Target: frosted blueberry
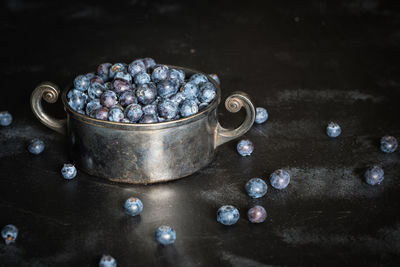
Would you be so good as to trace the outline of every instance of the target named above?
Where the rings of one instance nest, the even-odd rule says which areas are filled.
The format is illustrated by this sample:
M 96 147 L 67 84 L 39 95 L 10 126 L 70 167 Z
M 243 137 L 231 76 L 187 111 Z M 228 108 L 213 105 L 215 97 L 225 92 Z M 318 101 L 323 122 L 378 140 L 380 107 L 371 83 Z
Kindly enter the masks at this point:
M 129 215 L 134 216 L 138 215 L 142 212 L 143 208 L 143 204 L 140 199 L 134 197 L 130 197 L 125 201 L 124 206 L 125 212 Z
M 249 221 L 253 223 L 260 223 L 264 222 L 267 217 L 267 213 L 264 207 L 257 205 L 248 210 L 248 213 L 247 213 Z
M 90 116 L 93 117 L 96 119 L 103 120 L 107 120 L 108 118 L 109 109 L 105 107 L 101 107 L 101 108 L 96 109 L 93 111 L 93 115 Z
M 86 115 L 90 116 L 94 115 L 93 112 L 94 111 L 101 108 L 102 106 L 99 99 L 95 99 L 91 101 L 86 105 Z
M 134 60 L 133 62 L 128 65 L 128 70 L 129 74 L 133 77 L 137 74 L 141 72 L 146 72 L 146 68 L 145 65 L 142 60 L 138 59 L 139 60 Z
M 152 78 L 153 82 L 157 82 L 157 83 L 168 78 L 168 75 L 169 71 L 168 67 L 164 65 L 160 65 L 153 70 L 151 78 Z
M 142 60 L 144 64 L 146 69 L 150 69 L 154 67 L 156 64 L 155 60 L 151 58 L 147 57 L 148 58 L 143 58 Z
M 256 114 L 255 123 L 260 124 L 264 123 L 268 118 L 268 114 L 266 109 L 261 107 L 257 107 L 256 110 Z
M 167 99 L 162 101 L 158 104 L 158 110 L 159 116 L 164 118 L 168 120 L 170 120 L 176 117 L 178 113 L 178 104 L 170 100 Z
M 105 83 L 109 78 L 109 70 L 112 65 L 111 63 L 103 63 L 99 65 L 97 69 L 97 75 L 101 77 Z
M 158 121 L 157 116 L 154 114 L 145 114 L 139 121 L 139 123 L 145 123 L 143 124 L 152 123 L 157 123 Z
M 84 75 L 79 75 L 74 79 L 74 83 L 75 89 L 79 90 L 80 91 L 85 91 L 89 88 L 90 82 L 90 80 Z
M 341 133 L 341 128 L 338 124 L 334 122 L 330 122 L 327 127 L 326 132 L 328 136 L 333 138 L 338 137 Z
M 242 156 L 250 156 L 254 149 L 254 145 L 253 144 L 250 140 L 246 139 L 242 139 L 244 140 L 239 141 L 237 145 L 237 152 Z
M 100 97 L 103 93 L 103 92 L 107 90 L 105 86 L 104 85 L 97 82 L 93 82 L 95 83 L 91 83 L 88 89 L 88 94 L 91 99 L 93 99 L 100 98 Z
M 180 113 L 182 117 L 186 117 L 191 116 L 197 113 L 198 111 L 198 107 L 196 101 L 187 99 L 183 102 L 180 109 Z
M 4 240 L 6 245 L 11 245 L 9 244 L 14 243 L 17 238 L 19 232 L 17 227 L 11 224 L 7 224 L 9 225 L 4 226 L 1 231 L 1 235 Z
M 132 90 L 128 90 L 130 91 L 127 91 L 122 94 L 121 95 L 119 99 L 119 103 L 124 107 L 125 107 L 131 104 L 137 104 L 138 102 L 138 101 L 135 94 Z
M 209 74 L 210 77 L 219 85 L 220 85 L 220 80 L 217 74 Z
M 85 105 L 88 98 L 88 96 L 80 91 L 73 89 L 75 90 L 70 91 L 68 95 L 69 95 L 69 98 L 68 103 L 70 107 L 76 111 L 81 110 L 83 109 Z
M 190 77 L 189 82 L 192 82 L 196 84 L 196 85 L 200 85 L 204 83 L 209 82 L 206 76 L 202 74 L 198 73 L 197 73 L 195 74 L 194 74 Z
M 102 105 L 103 106 L 107 108 L 111 108 L 113 106 L 117 104 L 117 96 L 115 92 L 110 90 L 107 90 L 102 94 L 100 98 L 100 102 Z
M 259 178 L 252 178 L 246 183 L 245 188 L 248 195 L 253 198 L 259 198 L 265 195 L 267 192 L 268 187 L 264 180 L 263 180 Z
M 86 74 L 85 73 L 86 78 L 88 78 L 90 80 L 96 76 L 93 72 L 91 72 Z
M 196 84 L 192 82 L 185 83 L 181 90 L 182 94 L 185 99 L 193 99 L 197 98 L 197 97 L 199 93 L 199 88 Z
M 7 111 L 1 111 L 0 114 L 0 125 L 3 126 L 9 126 L 12 122 L 13 119 L 11 114 Z
M 116 63 L 110 67 L 109 72 L 109 78 L 114 78 L 116 74 L 116 73 L 121 72 L 125 72 L 126 70 L 126 64 L 122 63 Z
M 175 242 L 176 238 L 176 231 L 172 228 L 170 226 L 166 226 L 164 225 L 157 228 L 155 235 L 157 242 L 163 245 L 167 245 L 172 244 Z
M 270 176 L 270 180 L 271 186 L 275 188 L 280 190 L 286 188 L 290 182 L 290 176 L 288 172 L 282 169 L 277 169 L 279 170 L 275 170 Z
M 157 85 L 157 91 L 159 96 L 164 97 L 169 97 L 177 93 L 178 89 L 177 84 L 169 80 L 161 80 Z
M 129 73 L 125 72 L 120 72 L 122 71 L 118 72 L 117 72 L 114 77 L 114 79 L 121 79 L 127 81 L 128 83 L 132 83 L 132 77 Z
M 185 79 L 185 75 L 184 71 L 175 69 L 170 69 L 168 73 L 168 79 L 172 81 L 176 81 L 178 85 L 179 85 L 183 84 Z
M 64 178 L 65 179 L 70 180 L 76 177 L 77 171 L 74 165 L 70 164 L 64 164 L 61 170 L 61 173 Z
M 99 263 L 99 267 L 115 267 L 117 266 L 117 262 L 116 262 L 115 258 L 111 257 L 113 256 L 107 255 L 103 255 L 100 260 Z
M 116 122 L 120 122 L 124 117 L 124 113 L 122 109 L 118 106 L 111 107 L 108 113 L 108 120 L 111 121 Z
M 148 114 L 153 115 L 157 115 L 157 105 L 155 104 L 148 104 L 150 105 L 143 106 L 142 109 L 143 113 L 147 115 Z
M 135 84 L 140 85 L 142 85 L 150 82 L 151 80 L 150 75 L 148 73 L 144 72 L 139 72 L 141 73 L 136 74 L 135 79 Z
M 178 104 L 180 104 L 186 99 L 183 95 L 182 92 L 179 92 L 175 94 L 168 98 L 172 101 Z
M 36 138 L 31 141 L 28 147 L 28 151 L 31 153 L 36 155 L 42 153 L 45 147 L 45 145 L 43 141 L 39 139 Z
M 209 103 L 215 98 L 216 94 L 216 90 L 213 84 L 209 82 L 208 82 L 206 83 L 205 83 L 200 86 L 200 90 L 198 98 L 200 101 L 201 102 L 205 103 Z
M 219 208 L 217 212 L 217 221 L 222 224 L 225 225 L 232 225 L 236 223 L 239 219 L 240 216 L 239 213 L 238 209 L 231 205 L 224 205 Z
M 146 83 L 148 84 L 139 85 L 136 90 L 136 94 L 138 101 L 144 105 L 150 104 L 151 103 L 156 99 L 157 95 L 157 90 L 154 84 L 152 83 Z
M 143 114 L 142 107 L 138 104 L 132 104 L 128 106 L 127 106 L 125 110 L 125 117 L 129 119 L 131 123 L 132 122 L 137 122 L 141 118 Z
M 380 145 L 381 151 L 385 152 L 386 153 L 390 153 L 395 152 L 398 146 L 398 142 L 396 138 L 392 136 L 383 136 L 380 141 Z
M 370 184 L 371 185 L 376 185 L 381 183 L 384 179 L 384 172 L 382 168 L 378 166 L 373 166 L 369 168 L 368 168 L 365 173 L 364 175 L 366 183 Z

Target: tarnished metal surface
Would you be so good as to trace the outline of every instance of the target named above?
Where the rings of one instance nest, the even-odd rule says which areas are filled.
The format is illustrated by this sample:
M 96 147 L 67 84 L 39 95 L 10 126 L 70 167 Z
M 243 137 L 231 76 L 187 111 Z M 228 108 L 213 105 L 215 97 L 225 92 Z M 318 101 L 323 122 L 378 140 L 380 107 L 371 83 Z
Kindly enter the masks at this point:
M 62 95 L 63 104 L 67 113 L 67 127 L 65 127 L 65 121 L 53 119 L 44 113 L 41 106 L 41 98 L 50 99 L 53 104 L 58 98 L 58 87 L 50 83 L 43 83 L 34 90 L 31 100 L 32 110 L 42 123 L 52 129 L 64 133 L 67 128 L 70 157 L 78 168 L 90 174 L 118 182 L 141 184 L 153 183 L 173 180 L 190 175 L 208 164 L 212 161 L 216 147 L 247 132 L 253 124 L 255 116 L 255 109 L 248 95 L 242 92 L 236 92 L 227 98 L 225 105 L 230 112 L 238 112 L 243 106 L 247 113 L 245 121 L 236 129 L 231 130 L 223 128 L 219 125 L 217 117 L 217 107 L 220 100 L 220 87 L 210 78 L 217 89 L 217 96 L 207 108 L 196 115 L 174 121 L 148 124 L 129 124 L 105 121 L 94 119 L 76 112 L 67 105 L 66 95 L 69 89 L 65 89 Z M 187 74 L 200 73 L 186 68 L 169 66 L 184 70 Z

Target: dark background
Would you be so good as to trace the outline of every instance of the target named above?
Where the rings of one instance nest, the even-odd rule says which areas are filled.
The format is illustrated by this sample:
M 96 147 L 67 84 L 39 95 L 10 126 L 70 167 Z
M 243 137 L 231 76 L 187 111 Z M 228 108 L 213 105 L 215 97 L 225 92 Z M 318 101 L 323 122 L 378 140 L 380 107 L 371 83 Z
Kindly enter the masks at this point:
M 400 54 L 400 10 L 391 2 L 374 0 L 269 2 L 263 1 L 195 1 L 190 3 L 166 1 L 109 1 L 101 5 L 98 1 L 14 1 L 2 1 L 0 17 L 0 73 L 1 77 L 0 110 L 9 110 L 14 117 L 13 125 L 0 128 L 0 226 L 11 223 L 19 227 L 20 234 L 16 243 L 10 246 L 0 245 L 0 266 L 96 266 L 103 252 L 113 255 L 121 266 L 255 266 L 278 265 L 396 265 L 400 259 L 399 152 L 385 154 L 379 150 L 379 138 L 386 134 L 400 138 Z M 71 181 L 62 180 L 60 173 L 61 165 L 68 161 L 65 138 L 41 125 L 29 109 L 29 95 L 37 84 L 46 80 L 54 81 L 63 88 L 78 74 L 94 71 L 98 64 L 104 62 L 128 62 L 146 55 L 155 58 L 157 62 L 184 66 L 220 75 L 223 99 L 237 89 L 250 93 L 257 105 L 268 108 L 270 117 L 266 124 L 254 126 L 246 136 L 254 142 L 255 150 L 251 157 L 240 157 L 235 150 L 235 141 L 220 147 L 212 164 L 190 177 L 170 183 L 147 186 L 133 186 L 110 183 L 81 172 Z M 286 168 L 293 178 L 287 190 L 279 191 L 270 188 L 266 196 L 257 200 L 250 199 L 244 192 L 244 183 L 253 176 L 268 179 L 270 173 L 276 168 Z M 232 204 L 239 208 L 242 217 L 233 227 L 224 227 L 216 222 L 216 211 L 222 204 Z M 177 232 L 176 244 L 166 247 L 159 246 L 154 239 L 154 231 L 161 224 L 171 225 Z M 385 169 L 385 179 L 381 185 L 372 187 L 362 181 L 364 169 L 371 164 L 379 164 Z M 139 197 L 146 207 L 139 217 L 126 217 L 122 208 L 125 199 L 131 196 Z M 247 208 L 259 203 L 267 209 L 268 218 L 262 225 L 252 225 L 246 218 Z M 46 150 L 37 157 L 26 152 L 26 144 L 34 136 L 46 140 Z M 223 126 L 236 126 L 245 114 L 229 114 L 221 104 L 218 115 Z M 330 139 L 325 134 L 325 126 L 331 120 L 337 121 L 344 131 L 338 139 Z M 45 106 L 48 113 L 64 117 L 62 103 Z

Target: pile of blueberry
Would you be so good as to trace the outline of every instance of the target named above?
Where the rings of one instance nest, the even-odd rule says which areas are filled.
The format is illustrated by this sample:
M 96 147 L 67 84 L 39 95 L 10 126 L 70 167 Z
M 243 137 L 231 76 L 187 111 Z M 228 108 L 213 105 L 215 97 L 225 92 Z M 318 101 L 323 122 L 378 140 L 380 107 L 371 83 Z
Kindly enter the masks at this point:
M 74 88 L 68 92 L 67 97 L 69 106 L 76 111 L 96 119 L 127 123 L 154 123 L 174 120 L 194 115 L 208 106 L 216 96 L 216 88 L 205 75 L 197 73 L 187 78 L 184 71 L 157 64 L 152 58 L 144 58 L 135 60 L 129 64 L 121 63 L 104 63 L 98 66 L 97 72 L 77 76 L 74 81 Z M 218 77 L 213 73 L 210 77 L 219 83 Z

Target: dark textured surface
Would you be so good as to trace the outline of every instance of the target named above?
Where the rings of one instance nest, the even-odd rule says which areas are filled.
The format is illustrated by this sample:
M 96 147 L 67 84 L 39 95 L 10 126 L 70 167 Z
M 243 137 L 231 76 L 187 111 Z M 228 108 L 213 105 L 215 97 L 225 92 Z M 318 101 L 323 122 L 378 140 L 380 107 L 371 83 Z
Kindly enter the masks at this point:
M 400 138 L 400 68 L 400 11 L 387 1 L 311 1 L 306 4 L 266 4 L 247 1 L 239 5 L 229 1 L 186 4 L 160 1 L 129 1 L 125 4 L 111 2 L 107 5 L 69 1 L 41 1 L 34 3 L 19 1 L 2 1 L 1 7 L 0 72 L 2 84 L 0 110 L 8 109 L 14 115 L 14 124 L 0 130 L 0 226 L 10 223 L 19 226 L 20 234 L 16 244 L 11 246 L 0 245 L 0 266 L 15 266 L 96 265 L 104 252 L 113 255 L 121 266 L 217 266 L 314 265 L 397 265 L 400 258 L 399 152 L 384 155 L 379 149 L 379 138 L 387 133 Z M 65 138 L 41 125 L 33 116 L 29 108 L 29 94 L 40 81 L 51 80 L 64 87 L 78 74 L 93 70 L 100 62 L 127 62 L 143 56 L 152 56 L 158 61 L 218 73 L 221 79 L 223 99 L 238 88 L 252 95 L 257 105 L 266 107 L 271 115 L 266 124 L 255 126 L 246 136 L 254 142 L 255 150 L 251 157 L 242 158 L 235 151 L 235 141 L 220 147 L 212 164 L 196 174 L 175 182 L 149 186 L 132 186 L 109 183 L 79 172 L 76 179 L 67 182 L 61 178 L 60 169 L 68 160 Z M 276 168 L 286 168 L 292 176 L 291 184 L 283 191 L 270 189 L 266 196 L 257 200 L 250 199 L 244 192 L 245 181 L 253 177 L 266 178 Z M 216 222 L 216 210 L 222 204 L 232 204 L 239 208 L 242 216 L 236 225 L 227 228 Z M 368 164 L 381 164 L 385 171 L 385 179 L 380 186 L 372 187 L 362 181 L 362 175 Z M 176 244 L 168 247 L 159 246 L 154 239 L 155 228 L 163 224 L 171 225 L 177 232 Z M 123 211 L 123 202 L 130 196 L 139 197 L 145 205 L 141 217 L 127 217 Z M 254 204 L 262 204 L 268 212 L 268 219 L 260 225 L 249 224 L 246 217 L 247 209 Z M 47 149 L 39 156 L 30 155 L 26 150 L 27 141 L 34 137 L 44 138 Z M 344 131 L 338 139 L 330 139 L 324 134 L 328 120 L 336 120 Z M 221 104 L 219 111 L 222 124 L 234 126 L 240 122 L 242 116 L 227 113 Z M 64 117 L 61 103 L 46 108 L 50 113 Z

